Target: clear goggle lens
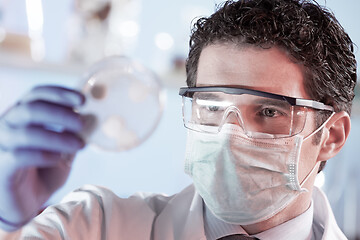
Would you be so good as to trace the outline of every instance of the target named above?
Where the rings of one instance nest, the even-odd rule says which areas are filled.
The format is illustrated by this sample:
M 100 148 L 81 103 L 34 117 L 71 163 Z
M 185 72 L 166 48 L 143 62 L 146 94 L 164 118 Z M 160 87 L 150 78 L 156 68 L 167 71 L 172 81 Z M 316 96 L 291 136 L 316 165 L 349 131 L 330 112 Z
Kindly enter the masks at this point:
M 183 96 L 183 114 L 185 127 L 196 131 L 214 133 L 218 133 L 224 123 L 228 123 L 239 124 L 242 128 L 247 136 L 254 138 L 277 138 L 293 136 L 299 133 L 303 130 L 306 121 L 307 109 L 306 107 L 290 105 L 287 101 L 248 94 L 235 95 L 237 94 L 228 94 L 221 92 L 195 92 L 190 94 Z

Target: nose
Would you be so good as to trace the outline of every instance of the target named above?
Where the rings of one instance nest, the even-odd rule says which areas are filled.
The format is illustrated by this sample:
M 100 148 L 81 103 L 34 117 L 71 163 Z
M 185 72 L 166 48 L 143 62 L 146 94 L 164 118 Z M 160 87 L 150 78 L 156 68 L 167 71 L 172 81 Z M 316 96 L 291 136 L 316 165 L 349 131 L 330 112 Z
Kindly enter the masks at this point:
M 242 119 L 240 110 L 238 108 L 234 107 L 231 107 L 227 109 L 224 115 L 223 120 L 221 126 L 226 123 L 237 125 L 241 127 L 244 131 L 244 123 Z

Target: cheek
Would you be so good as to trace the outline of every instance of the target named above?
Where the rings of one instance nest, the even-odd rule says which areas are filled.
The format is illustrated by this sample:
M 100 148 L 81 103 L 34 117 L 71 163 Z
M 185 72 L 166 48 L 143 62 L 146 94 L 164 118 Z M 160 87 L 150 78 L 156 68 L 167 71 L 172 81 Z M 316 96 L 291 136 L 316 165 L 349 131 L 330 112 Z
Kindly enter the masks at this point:
M 312 138 L 309 139 L 303 142 L 302 147 L 300 152 L 299 163 L 298 172 L 299 170 L 299 182 L 301 183 L 304 178 L 308 175 L 315 165 L 320 151 L 320 145 L 314 145 L 312 142 Z
M 319 135 L 315 133 L 310 137 L 303 141 L 302 147 L 300 153 L 298 171 L 299 169 L 299 180 L 301 183 L 303 179 L 308 175 L 315 165 L 317 161 L 320 150 L 321 149 L 320 144 L 315 144 L 315 140 L 320 137 L 319 136 Z M 306 121 L 305 126 L 302 133 L 304 137 L 311 135 L 316 129 L 315 117 L 314 112 L 310 111 L 308 112 L 307 113 L 307 117 Z

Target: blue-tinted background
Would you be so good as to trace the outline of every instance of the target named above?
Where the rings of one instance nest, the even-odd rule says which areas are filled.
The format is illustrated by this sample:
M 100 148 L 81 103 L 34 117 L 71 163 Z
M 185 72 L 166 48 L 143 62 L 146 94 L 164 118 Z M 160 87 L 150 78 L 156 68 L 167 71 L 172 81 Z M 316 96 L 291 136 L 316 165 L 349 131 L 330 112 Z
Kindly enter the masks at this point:
M 182 170 L 185 151 L 186 133 L 182 123 L 181 110 L 181 99 L 177 94 L 179 86 L 185 85 L 185 77 L 183 67 L 183 61 L 186 57 L 190 32 L 190 23 L 196 16 L 209 15 L 220 1 L 198 0 L 174 0 L 170 1 L 160 0 L 147 1 L 143 0 L 114 0 L 111 24 L 104 25 L 104 31 L 97 31 L 94 35 L 106 34 L 113 28 L 124 22 L 136 23 L 129 31 L 113 37 L 112 43 L 100 37 L 92 37 L 99 43 L 91 48 L 91 40 L 88 47 L 80 50 L 83 58 L 78 59 L 71 57 L 71 52 L 84 46 L 81 41 L 83 28 L 79 22 L 79 17 L 74 9 L 74 0 L 52 1 L 36 0 L 42 4 L 43 22 L 41 32 L 30 33 L 28 7 L 26 3 L 32 1 L 16 0 L 9 1 L 3 0 L 0 4 L 0 27 L 10 34 L 17 34 L 23 36 L 32 36 L 32 40 L 42 43 L 43 55 L 34 61 L 29 51 L 18 52 L 19 47 L 13 47 L 0 43 L 0 108 L 2 112 L 33 86 L 38 84 L 51 83 L 72 87 L 78 87 L 83 73 L 100 55 L 93 55 L 103 43 L 109 45 L 108 53 L 125 54 L 149 67 L 161 76 L 167 96 L 163 117 L 154 134 L 143 144 L 135 149 L 120 153 L 110 153 L 87 147 L 78 154 L 68 181 L 48 202 L 56 203 L 68 192 L 85 184 L 94 184 L 108 187 L 121 196 L 125 197 L 137 191 L 158 192 L 173 195 L 191 182 Z M 324 178 L 320 177 L 318 183 L 328 194 L 340 225 L 351 239 L 360 234 L 360 188 L 359 180 L 360 161 L 358 151 L 358 145 L 360 138 L 360 106 L 357 97 L 353 111 L 353 130 L 345 147 L 337 157 L 329 161 Z M 325 4 L 332 9 L 337 17 L 356 44 L 360 45 L 359 16 L 360 2 L 356 0 L 346 0 L 342 1 L 328 0 Z M 356 55 L 359 60 L 359 51 L 356 46 Z M 119 45 L 111 47 L 114 42 Z M 40 36 L 41 40 L 36 39 Z

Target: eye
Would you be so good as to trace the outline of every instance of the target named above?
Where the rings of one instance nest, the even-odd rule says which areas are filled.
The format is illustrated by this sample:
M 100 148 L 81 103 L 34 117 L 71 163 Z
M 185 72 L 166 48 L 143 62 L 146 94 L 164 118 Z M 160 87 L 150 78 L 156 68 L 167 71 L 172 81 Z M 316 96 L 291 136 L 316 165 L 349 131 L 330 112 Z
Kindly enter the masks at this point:
M 213 106 L 209 105 L 211 106 L 207 106 L 207 110 L 212 112 L 219 111 L 220 107 L 218 106 Z
M 265 108 L 261 110 L 259 114 L 260 115 L 271 118 L 281 115 L 282 115 L 281 112 L 280 112 L 277 110 L 273 108 Z

